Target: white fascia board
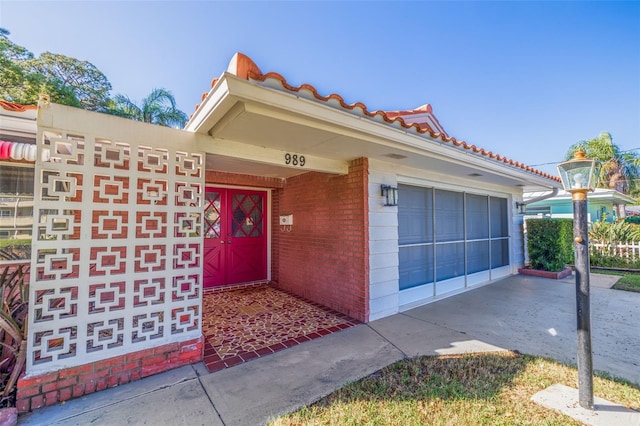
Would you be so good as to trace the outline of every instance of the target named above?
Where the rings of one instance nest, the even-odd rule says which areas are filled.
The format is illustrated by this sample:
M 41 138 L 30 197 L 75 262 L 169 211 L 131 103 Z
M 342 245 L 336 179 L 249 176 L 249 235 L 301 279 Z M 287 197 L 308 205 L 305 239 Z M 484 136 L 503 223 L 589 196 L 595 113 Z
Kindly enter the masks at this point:
M 360 116 L 325 105 L 317 101 L 312 101 L 292 93 L 264 87 L 230 75 L 224 75 L 230 95 L 231 94 L 240 101 L 271 107 L 263 109 L 264 113 L 268 111 L 271 116 L 284 118 L 321 129 L 364 140 L 391 148 L 398 149 L 426 156 L 444 159 L 448 161 L 473 167 L 542 187 L 561 188 L 561 183 L 491 159 L 485 158 L 459 148 L 453 147 L 451 143 L 441 142 L 432 138 L 418 135 L 403 128 L 396 128 L 388 124 L 378 123 L 366 116 Z
M 230 74 L 225 73 L 209 92 L 196 111 L 195 111 L 184 129 L 191 132 L 206 133 L 217 121 L 223 117 L 226 113 L 237 102 L 230 97 L 228 83 Z
M 196 138 L 196 146 L 198 151 L 260 163 L 306 171 L 315 171 L 336 174 L 348 174 L 349 164 L 345 161 L 335 160 L 308 155 L 304 155 L 305 159 L 304 169 L 300 166 L 286 165 L 283 160 L 285 157 L 286 151 L 248 144 L 230 140 L 211 137 L 207 135 L 195 134 Z
M 36 118 L 29 118 L 22 116 L 0 114 L 0 130 L 4 133 L 18 134 L 19 135 L 35 136 L 37 129 Z

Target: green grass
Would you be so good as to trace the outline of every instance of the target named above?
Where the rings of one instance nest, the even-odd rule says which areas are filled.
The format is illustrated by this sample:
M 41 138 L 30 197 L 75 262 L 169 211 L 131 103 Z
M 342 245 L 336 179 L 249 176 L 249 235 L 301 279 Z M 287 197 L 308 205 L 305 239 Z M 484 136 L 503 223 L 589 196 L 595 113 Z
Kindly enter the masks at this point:
M 592 268 L 591 273 L 611 275 L 622 276 L 616 283 L 612 288 L 618 290 L 628 291 L 633 292 L 640 292 L 640 274 L 636 273 L 628 273 L 621 271 L 599 270 L 593 270 Z
M 33 240 L 29 239 L 0 239 L 0 248 L 3 248 L 15 246 L 31 246 Z
M 558 383 L 577 387 L 577 369 L 546 359 L 507 351 L 494 353 L 435 357 L 424 356 L 400 361 L 385 368 L 364 379 L 347 385 L 312 405 L 285 416 L 275 419 L 271 424 L 275 426 L 294 425 L 564 425 L 579 424 L 568 417 L 553 410 L 547 409 L 532 402 L 531 396 L 553 384 Z M 640 409 L 640 387 L 621 380 L 596 375 L 594 379 L 594 394 L 598 396 L 636 410 Z
M 640 275 L 634 274 L 625 274 L 622 278 L 618 280 L 612 288 L 618 290 L 622 290 L 627 291 L 636 292 L 640 293 Z

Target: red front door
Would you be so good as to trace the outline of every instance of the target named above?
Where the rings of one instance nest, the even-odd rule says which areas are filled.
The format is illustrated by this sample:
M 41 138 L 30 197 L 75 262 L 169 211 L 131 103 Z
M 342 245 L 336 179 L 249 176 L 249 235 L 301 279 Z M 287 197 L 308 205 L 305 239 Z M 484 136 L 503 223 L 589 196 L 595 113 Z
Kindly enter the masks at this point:
M 204 248 L 204 274 L 203 283 L 205 288 L 229 284 L 263 280 L 267 279 L 267 225 L 266 192 L 261 191 L 207 187 L 206 192 Z

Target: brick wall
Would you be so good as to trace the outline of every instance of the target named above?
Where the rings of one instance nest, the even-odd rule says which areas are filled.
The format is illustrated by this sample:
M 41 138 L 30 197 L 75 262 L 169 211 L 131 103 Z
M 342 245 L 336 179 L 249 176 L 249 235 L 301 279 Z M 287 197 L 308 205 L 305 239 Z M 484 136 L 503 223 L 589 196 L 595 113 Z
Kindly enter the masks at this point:
M 288 178 L 284 188 L 273 193 L 274 217 L 280 214 L 294 214 L 292 232 L 282 232 L 276 221 L 272 236 L 273 258 L 278 269 L 272 271 L 272 279 L 277 286 L 312 300 L 364 322 L 368 320 L 369 313 L 368 302 L 369 296 L 368 281 L 369 269 L 368 246 L 368 159 L 360 158 L 350 164 L 348 175 L 335 175 L 313 172 Z
M 238 186 L 245 186 L 261 188 L 283 188 L 284 180 L 280 178 L 265 177 L 248 175 L 222 172 L 207 170 L 205 176 L 205 182 L 208 184 L 231 185 Z
M 17 407 L 19 412 L 27 412 L 35 409 L 54 404 L 140 379 L 155 374 L 202 360 L 203 350 L 202 338 L 177 343 L 172 343 L 87 364 L 37 376 L 21 378 L 18 382 Z

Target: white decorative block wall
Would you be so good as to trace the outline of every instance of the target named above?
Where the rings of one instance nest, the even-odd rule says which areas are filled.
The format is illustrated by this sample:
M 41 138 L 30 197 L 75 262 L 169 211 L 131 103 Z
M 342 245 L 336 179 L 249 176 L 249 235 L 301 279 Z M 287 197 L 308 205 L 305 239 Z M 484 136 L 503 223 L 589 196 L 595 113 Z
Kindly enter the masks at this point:
M 78 113 L 78 131 L 39 127 L 39 158 L 36 164 L 33 255 L 31 270 L 28 375 L 43 373 L 165 344 L 201 337 L 202 239 L 202 200 L 204 184 L 204 155 L 189 151 L 189 144 L 171 139 L 178 131 L 135 123 L 129 124 L 120 119 L 83 111 Z M 132 138 L 126 138 L 127 142 L 112 139 L 103 125 L 100 133 L 86 131 L 87 123 L 80 124 L 88 116 L 94 121 L 115 120 L 131 128 Z M 41 161 L 44 150 L 50 151 L 50 161 Z

